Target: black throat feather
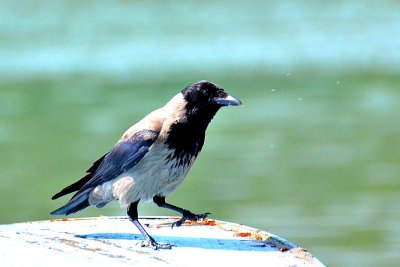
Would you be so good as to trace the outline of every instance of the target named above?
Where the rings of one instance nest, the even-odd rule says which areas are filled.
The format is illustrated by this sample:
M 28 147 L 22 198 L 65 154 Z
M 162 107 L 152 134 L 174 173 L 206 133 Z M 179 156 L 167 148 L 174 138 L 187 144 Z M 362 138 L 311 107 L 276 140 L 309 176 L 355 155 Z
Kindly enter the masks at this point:
M 218 107 L 208 107 L 207 109 L 189 108 L 186 114 L 186 120 L 172 124 L 168 133 L 168 136 L 165 142 L 168 146 L 168 148 L 174 150 L 172 157 L 178 160 L 179 163 L 184 165 L 190 161 L 193 157 L 196 158 L 203 146 L 205 138 L 205 133 L 208 125 L 218 110 Z

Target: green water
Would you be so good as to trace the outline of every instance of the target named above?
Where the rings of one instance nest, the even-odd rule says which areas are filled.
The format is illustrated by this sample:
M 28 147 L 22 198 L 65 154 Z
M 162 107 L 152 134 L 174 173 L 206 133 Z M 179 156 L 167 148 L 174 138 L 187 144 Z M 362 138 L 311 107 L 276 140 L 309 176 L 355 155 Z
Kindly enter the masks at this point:
M 400 246 L 400 137 L 400 70 L 400 6 L 397 1 L 182 1 L 178 4 L 173 1 L 46 1 L 24 2 L 3 0 L 0 12 L 0 223 L 50 219 L 49 212 L 63 204 L 67 199 L 51 201 L 50 197 L 60 189 L 79 178 L 93 161 L 110 149 L 125 130 L 152 110 L 161 106 L 186 85 L 202 79 L 214 81 L 242 100 L 244 106 L 225 108 L 219 112 L 209 127 L 204 148 L 186 180 L 168 201 L 196 212 L 211 212 L 213 218 L 241 223 L 272 232 L 306 248 L 328 266 L 398 266 Z M 113 203 L 102 209 L 89 208 L 75 216 L 124 215 L 125 211 Z M 176 215 L 153 205 L 142 205 L 139 211 L 140 215 Z

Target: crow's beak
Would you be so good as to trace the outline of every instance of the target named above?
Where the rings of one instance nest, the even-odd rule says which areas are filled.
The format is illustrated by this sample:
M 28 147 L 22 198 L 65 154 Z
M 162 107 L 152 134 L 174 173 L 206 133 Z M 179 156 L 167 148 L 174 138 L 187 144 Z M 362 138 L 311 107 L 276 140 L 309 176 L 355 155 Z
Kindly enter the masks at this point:
M 214 103 L 215 103 L 222 106 L 238 106 L 242 104 L 242 102 L 238 99 L 237 98 L 230 95 L 225 96 L 227 97 L 220 97 L 214 98 Z

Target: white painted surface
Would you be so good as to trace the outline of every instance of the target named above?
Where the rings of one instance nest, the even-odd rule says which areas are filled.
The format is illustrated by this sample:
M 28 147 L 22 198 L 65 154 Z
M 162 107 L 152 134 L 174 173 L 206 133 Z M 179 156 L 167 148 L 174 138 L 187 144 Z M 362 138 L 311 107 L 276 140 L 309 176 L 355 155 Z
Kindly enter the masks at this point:
M 90 218 L 32 222 L 4 225 L 0 225 L 0 265 L 4 267 L 15 266 L 21 267 L 26 266 L 137 266 L 205 266 L 227 265 L 232 266 L 260 265 L 265 266 L 325 266 L 313 256 L 303 249 L 289 242 L 267 232 L 244 226 L 210 219 L 194 223 L 189 222 L 180 227 L 171 229 L 170 223 L 178 219 L 169 217 L 148 217 L 139 219 L 156 240 L 163 243 L 170 243 L 176 246 L 169 250 L 154 250 L 150 248 L 141 246 L 143 238 L 138 231 L 126 217 L 100 217 Z

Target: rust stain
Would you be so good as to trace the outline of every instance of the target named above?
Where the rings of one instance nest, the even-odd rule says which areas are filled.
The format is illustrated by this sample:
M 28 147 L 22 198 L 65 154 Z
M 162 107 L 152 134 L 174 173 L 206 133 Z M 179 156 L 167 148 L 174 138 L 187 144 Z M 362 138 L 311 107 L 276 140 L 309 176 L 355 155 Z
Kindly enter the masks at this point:
M 49 222 L 65 222 L 78 221 L 80 220 L 81 221 L 85 219 L 77 218 L 72 218 L 62 217 L 64 218 L 56 219 L 50 219 Z M 44 221 L 42 222 L 47 222 L 45 221 Z
M 289 250 L 290 249 L 284 246 L 281 247 L 279 247 L 279 251 L 281 252 L 285 252 Z
M 240 237 L 249 237 L 253 235 L 249 232 L 238 232 L 240 233 L 236 233 L 233 235 Z
M 211 219 L 207 219 L 205 222 L 206 225 L 211 226 L 217 226 L 217 222 L 216 221 Z

